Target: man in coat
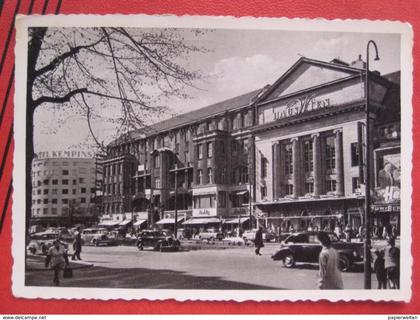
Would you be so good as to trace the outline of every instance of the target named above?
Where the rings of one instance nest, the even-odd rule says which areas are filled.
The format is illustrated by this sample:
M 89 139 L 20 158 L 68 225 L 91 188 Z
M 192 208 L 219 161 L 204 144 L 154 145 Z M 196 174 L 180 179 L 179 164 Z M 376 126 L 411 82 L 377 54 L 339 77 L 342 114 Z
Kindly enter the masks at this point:
M 81 236 L 80 227 L 77 227 L 75 232 L 74 235 L 73 246 L 74 252 L 72 256 L 72 260 L 79 259 L 77 260 L 82 260 L 80 256 L 80 255 L 82 248 L 82 241 Z
M 254 241 L 256 249 L 255 250 L 255 254 L 257 255 L 261 255 L 260 250 L 263 246 L 264 248 L 263 240 L 263 236 L 262 232 L 263 230 L 261 226 L 260 226 L 255 235 L 255 239 Z

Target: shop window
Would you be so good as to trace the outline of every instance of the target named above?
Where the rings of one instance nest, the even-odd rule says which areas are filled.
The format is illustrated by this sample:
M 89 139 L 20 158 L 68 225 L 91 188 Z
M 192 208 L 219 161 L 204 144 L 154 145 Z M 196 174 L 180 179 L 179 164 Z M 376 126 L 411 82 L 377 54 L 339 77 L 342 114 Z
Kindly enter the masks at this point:
M 284 163 L 285 173 L 286 175 L 290 175 L 293 174 L 293 159 L 292 144 L 286 144 L 284 148 L 285 155 L 284 156 Z
M 326 185 L 325 189 L 327 193 L 330 192 L 335 192 L 336 190 L 336 180 L 326 180 Z
M 197 156 L 199 160 L 202 159 L 203 159 L 203 144 L 198 144 L 197 149 Z
M 359 166 L 359 145 L 356 141 L 356 143 L 351 143 L 351 164 L 354 168 L 354 166 Z
M 207 158 L 211 158 L 213 155 L 213 143 L 211 142 L 207 142 Z
M 305 172 L 312 172 L 313 170 L 313 145 L 312 141 L 308 141 L 310 140 L 304 142 L 304 160 Z
M 325 156 L 326 168 L 327 170 L 331 170 L 335 169 L 335 156 L 336 158 L 335 151 L 335 138 L 334 136 L 330 136 L 325 138 Z

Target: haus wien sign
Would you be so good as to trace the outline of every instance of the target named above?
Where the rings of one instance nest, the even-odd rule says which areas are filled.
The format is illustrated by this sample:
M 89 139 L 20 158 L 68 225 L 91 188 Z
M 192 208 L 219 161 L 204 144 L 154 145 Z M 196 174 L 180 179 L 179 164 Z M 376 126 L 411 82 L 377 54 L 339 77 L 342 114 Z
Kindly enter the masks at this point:
M 291 100 L 285 104 L 287 105 L 273 107 L 273 112 L 274 120 L 278 120 L 317 110 L 327 108 L 331 106 L 331 102 L 330 98 L 319 98 L 315 94 Z

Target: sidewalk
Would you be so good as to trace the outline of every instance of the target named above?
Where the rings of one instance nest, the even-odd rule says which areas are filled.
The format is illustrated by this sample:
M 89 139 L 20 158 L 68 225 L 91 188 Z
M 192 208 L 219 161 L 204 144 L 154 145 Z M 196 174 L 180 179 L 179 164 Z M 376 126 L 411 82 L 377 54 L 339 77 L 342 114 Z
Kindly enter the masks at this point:
M 45 256 L 28 254 L 27 257 L 26 262 L 26 266 L 25 270 L 28 271 L 50 271 L 50 269 L 45 267 Z M 73 269 L 81 269 L 93 267 L 93 264 L 86 262 L 82 261 L 84 260 L 78 261 L 73 261 L 69 258 L 70 266 Z

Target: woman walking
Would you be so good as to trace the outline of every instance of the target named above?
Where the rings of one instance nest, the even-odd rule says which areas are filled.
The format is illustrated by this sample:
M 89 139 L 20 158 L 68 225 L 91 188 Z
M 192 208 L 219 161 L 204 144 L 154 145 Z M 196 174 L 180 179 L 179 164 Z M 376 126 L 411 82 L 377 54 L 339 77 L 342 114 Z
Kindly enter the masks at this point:
M 50 266 L 50 268 L 54 270 L 54 277 L 53 281 L 54 285 L 59 286 L 59 274 L 62 269 L 63 271 L 65 267 L 69 266 L 68 256 L 65 248 L 61 243 L 59 239 L 54 241 L 53 246 L 49 249 L 46 260 L 45 265 L 46 267 Z
M 318 232 L 318 239 L 322 245 L 322 249 L 319 256 L 319 289 L 343 289 L 343 283 L 341 273 L 338 268 L 338 255 L 335 249 L 331 247 L 331 240 L 328 234 L 324 232 Z

